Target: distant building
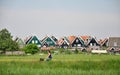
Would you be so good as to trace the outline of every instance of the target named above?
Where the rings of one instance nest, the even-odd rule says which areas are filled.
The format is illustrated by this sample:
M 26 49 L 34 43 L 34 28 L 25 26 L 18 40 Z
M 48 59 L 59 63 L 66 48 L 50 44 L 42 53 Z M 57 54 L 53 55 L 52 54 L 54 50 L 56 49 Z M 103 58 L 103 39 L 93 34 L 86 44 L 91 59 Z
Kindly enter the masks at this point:
M 120 48 L 120 37 L 109 37 L 108 41 L 108 45 L 109 47 Z
M 106 39 L 100 39 L 99 42 L 100 46 L 103 47 L 108 47 L 108 38 L 104 38 Z
M 53 46 L 54 48 L 57 44 L 56 43 L 57 40 L 54 36 L 54 40 L 52 36 L 52 38 L 47 36 L 44 38 L 43 39 L 41 42 L 42 42 L 42 46 L 48 47 Z M 56 40 L 56 41 L 55 42 L 55 40 Z
M 22 39 L 17 37 L 15 40 L 16 43 L 17 41 L 19 48 L 23 48 L 25 45 L 25 44 Z
M 79 38 L 83 39 L 84 42 L 86 47 L 90 48 L 92 51 L 93 49 L 96 50 L 100 49 L 100 44 L 99 44 L 97 39 L 95 38 L 97 37 L 87 36 L 82 36 Z
M 57 45 L 58 43 L 59 48 L 68 48 L 69 47 L 69 43 L 66 38 L 67 37 L 64 37 L 59 39 Z
M 25 39 L 25 44 L 35 44 L 39 47 L 43 46 L 42 45 L 41 41 L 35 36 L 31 36 Z
M 84 43 L 82 39 L 78 37 L 74 36 L 69 36 L 68 39 L 71 47 L 76 47 L 74 48 L 78 47 L 76 48 L 83 47 L 84 47 Z

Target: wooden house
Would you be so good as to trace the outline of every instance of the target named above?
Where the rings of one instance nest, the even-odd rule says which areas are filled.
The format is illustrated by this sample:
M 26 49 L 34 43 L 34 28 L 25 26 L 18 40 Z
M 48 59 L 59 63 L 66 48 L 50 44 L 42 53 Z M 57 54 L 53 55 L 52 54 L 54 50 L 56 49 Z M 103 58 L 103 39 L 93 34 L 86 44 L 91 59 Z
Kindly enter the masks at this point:
M 98 41 L 101 47 L 108 47 L 108 38 L 106 38 L 102 40 L 101 38 L 99 41 Z
M 109 47 L 120 48 L 120 37 L 109 37 L 108 41 L 108 45 Z
M 15 40 L 16 43 L 17 41 L 19 48 L 23 48 L 25 45 L 25 44 L 22 39 L 17 37 Z
M 84 43 L 82 39 L 75 36 L 69 36 L 68 39 L 71 47 L 75 47 L 79 48 L 80 47 L 84 47 Z
M 80 36 L 80 37 L 83 41 L 85 45 L 86 47 L 88 43 L 91 39 L 91 36 Z
M 46 36 L 42 41 L 42 45 L 46 47 L 50 47 L 51 46 L 55 47 L 56 46 L 56 42 L 50 37 Z
M 27 38 L 26 37 L 25 44 L 35 44 L 39 47 L 43 46 L 42 45 L 41 41 L 35 36 L 31 36 Z
M 82 36 L 79 38 L 83 39 L 84 42 L 86 47 L 87 47 L 93 50 L 94 48 L 95 50 L 100 48 L 100 46 L 96 38 L 97 37 L 86 36 Z
M 66 37 L 59 39 L 57 45 L 58 43 L 59 48 L 68 48 L 69 47 L 69 43 L 67 39 L 66 38 Z

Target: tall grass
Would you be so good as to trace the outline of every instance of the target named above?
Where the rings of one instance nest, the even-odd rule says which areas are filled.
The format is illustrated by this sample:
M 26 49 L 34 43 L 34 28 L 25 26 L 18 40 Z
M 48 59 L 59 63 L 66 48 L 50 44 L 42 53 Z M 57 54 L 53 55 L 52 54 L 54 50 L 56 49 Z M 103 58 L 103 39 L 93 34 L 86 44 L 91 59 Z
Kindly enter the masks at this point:
M 119 66 L 120 60 L 120 56 L 103 55 L 86 55 L 73 54 L 69 55 L 53 55 L 53 57 L 52 61 L 47 62 L 45 61 L 39 61 L 39 57 L 41 57 L 37 55 L 29 56 L 0 56 L 0 75 L 68 75 L 66 74 L 73 75 L 119 75 L 120 73 L 120 64 Z M 44 56 L 46 56 L 45 54 Z M 8 60 L 10 61 L 7 61 Z

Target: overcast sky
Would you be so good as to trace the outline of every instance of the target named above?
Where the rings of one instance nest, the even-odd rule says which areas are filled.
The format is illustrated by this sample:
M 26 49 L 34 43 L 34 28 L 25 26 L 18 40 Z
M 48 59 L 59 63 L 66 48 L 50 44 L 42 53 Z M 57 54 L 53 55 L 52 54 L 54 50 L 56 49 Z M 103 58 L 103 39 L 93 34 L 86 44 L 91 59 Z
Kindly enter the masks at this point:
M 120 36 L 120 0 L 0 0 L 0 29 L 7 28 L 11 33 L 14 37 L 19 36 L 17 37 L 24 38 L 31 35 L 35 35 L 39 37 L 41 39 L 47 35 L 53 35 L 59 38 L 59 37 L 73 35 L 77 35 L 75 36 L 82 35 L 88 35 L 95 36 L 98 38 L 103 38 L 111 36 Z

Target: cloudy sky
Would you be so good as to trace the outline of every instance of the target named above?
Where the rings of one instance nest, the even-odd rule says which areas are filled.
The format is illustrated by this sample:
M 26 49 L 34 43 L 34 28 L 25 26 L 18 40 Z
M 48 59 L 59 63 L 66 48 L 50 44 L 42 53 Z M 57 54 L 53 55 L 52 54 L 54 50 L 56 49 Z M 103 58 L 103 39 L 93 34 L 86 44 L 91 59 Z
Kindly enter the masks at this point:
M 18 37 L 25 38 L 26 36 L 35 35 L 39 37 L 40 39 L 47 35 L 53 35 L 59 38 L 59 37 L 73 35 L 77 35 L 75 36 L 82 35 L 88 35 L 95 36 L 98 38 L 103 38 L 111 36 L 120 36 L 120 0 L 0 0 L 0 29 L 7 28 L 15 38 L 17 35 Z

